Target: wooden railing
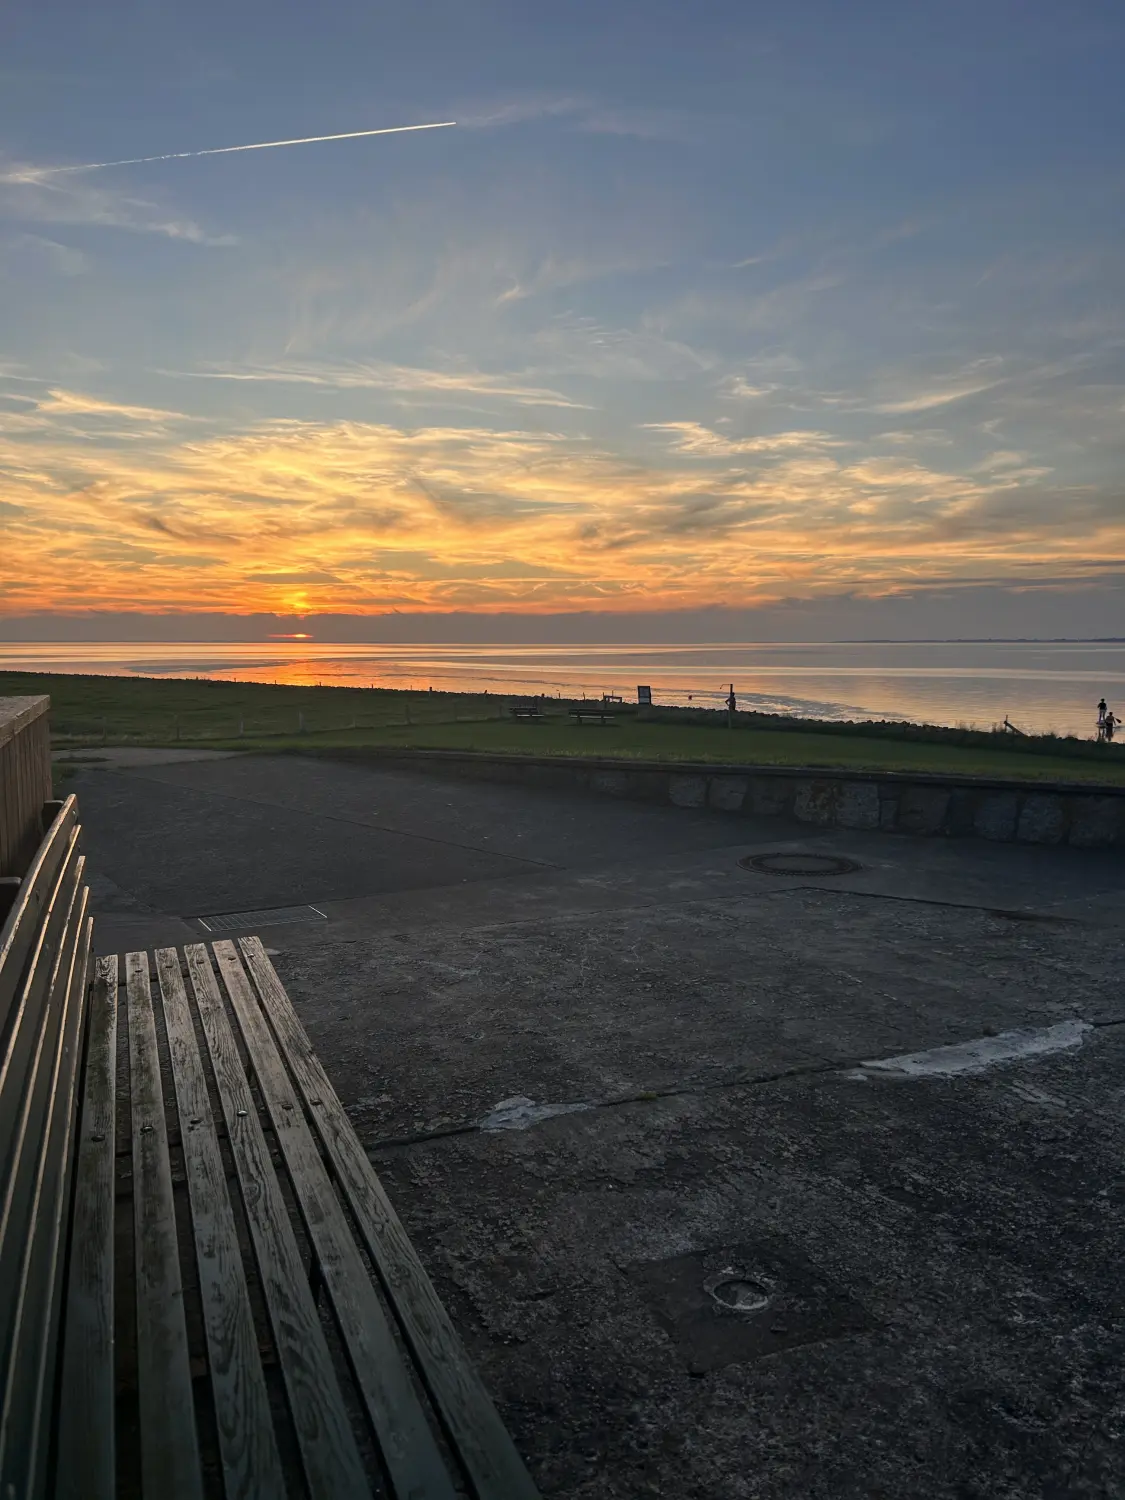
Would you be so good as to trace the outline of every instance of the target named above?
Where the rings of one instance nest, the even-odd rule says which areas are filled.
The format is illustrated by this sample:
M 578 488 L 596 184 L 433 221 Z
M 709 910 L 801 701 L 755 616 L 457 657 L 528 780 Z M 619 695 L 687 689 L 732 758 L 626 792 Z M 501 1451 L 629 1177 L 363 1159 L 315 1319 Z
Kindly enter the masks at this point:
M 47 696 L 0 698 L 0 879 L 19 877 L 25 874 L 44 835 L 44 806 L 52 798 L 52 785 L 48 720 L 50 700 Z

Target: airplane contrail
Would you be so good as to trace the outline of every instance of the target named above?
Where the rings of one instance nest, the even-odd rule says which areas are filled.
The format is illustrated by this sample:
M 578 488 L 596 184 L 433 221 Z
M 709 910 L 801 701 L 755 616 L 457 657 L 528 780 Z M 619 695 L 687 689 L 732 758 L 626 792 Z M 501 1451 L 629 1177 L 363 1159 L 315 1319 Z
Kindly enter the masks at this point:
M 453 127 L 458 122 L 446 121 L 412 125 L 239 145 L 103 162 L 34 169 L 35 177 L 97 170 L 127 165 L 151 163 L 172 160 L 318 143 Z

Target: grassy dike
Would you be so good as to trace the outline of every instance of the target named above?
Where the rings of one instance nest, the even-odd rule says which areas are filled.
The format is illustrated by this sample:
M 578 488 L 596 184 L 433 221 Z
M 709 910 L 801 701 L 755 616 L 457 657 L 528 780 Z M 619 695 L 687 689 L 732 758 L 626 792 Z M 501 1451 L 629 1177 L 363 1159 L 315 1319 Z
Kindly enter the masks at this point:
M 625 716 L 613 724 L 574 724 L 564 705 L 549 701 L 542 721 L 513 721 L 501 696 L 329 687 L 292 687 L 240 682 L 0 672 L 0 696 L 47 693 L 52 697 L 52 728 L 57 748 L 80 756 L 106 745 L 174 746 L 181 744 L 272 752 L 328 752 L 336 748 L 462 749 L 550 756 L 605 756 L 632 759 L 926 772 L 1028 780 L 1084 781 L 1125 786 L 1125 748 L 1054 737 L 1011 738 L 1002 734 L 906 724 L 833 724 L 744 713 L 732 729 L 724 712 L 662 709 L 650 717 Z

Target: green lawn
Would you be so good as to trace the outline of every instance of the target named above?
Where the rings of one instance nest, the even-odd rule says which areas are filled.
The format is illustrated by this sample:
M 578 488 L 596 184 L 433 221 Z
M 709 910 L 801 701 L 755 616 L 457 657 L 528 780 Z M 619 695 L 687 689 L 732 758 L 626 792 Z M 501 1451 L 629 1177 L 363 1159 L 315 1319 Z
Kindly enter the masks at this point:
M 118 743 L 163 745 L 183 741 L 267 737 L 347 730 L 353 723 L 362 728 L 500 714 L 501 700 L 485 696 L 334 687 L 292 687 L 242 682 L 0 672 L 0 696 L 50 694 L 52 731 L 58 744 Z
M 951 732 L 910 726 L 848 727 L 837 732 L 823 725 L 795 729 L 791 724 L 745 723 L 728 729 L 721 714 L 708 716 L 706 722 L 647 721 L 628 715 L 615 724 L 575 724 L 558 705 L 543 721 L 513 721 L 498 696 L 321 687 L 305 688 L 192 680 L 0 673 L 0 695 L 50 693 L 55 744 L 76 753 L 104 744 L 171 745 L 195 742 L 217 748 L 325 752 L 380 747 L 468 749 L 562 756 L 611 756 L 639 759 L 935 772 L 1035 780 L 1076 780 L 1125 785 L 1125 748 L 1075 744 L 1009 740 L 1000 735 L 973 735 L 971 744 L 949 743 Z
M 419 748 L 468 749 L 557 756 L 611 756 L 630 759 L 919 771 L 1040 780 L 1078 780 L 1125 785 L 1125 762 L 1027 753 L 1004 749 L 981 749 L 816 732 L 648 723 L 634 719 L 603 726 L 551 717 L 542 722 L 496 720 L 388 729 L 377 734 L 319 737 L 306 743 L 324 749 L 364 743 Z

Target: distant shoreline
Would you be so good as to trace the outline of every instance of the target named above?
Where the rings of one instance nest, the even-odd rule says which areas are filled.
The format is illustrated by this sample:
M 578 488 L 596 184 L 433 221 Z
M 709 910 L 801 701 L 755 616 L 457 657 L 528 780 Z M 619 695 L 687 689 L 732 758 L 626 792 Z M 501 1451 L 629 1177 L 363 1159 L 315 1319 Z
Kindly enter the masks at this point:
M 683 708 L 723 706 L 733 681 L 740 708 L 802 720 L 895 720 L 986 729 L 1008 721 L 1021 732 L 1085 736 L 1093 731 L 1096 702 L 1102 697 L 1125 718 L 1125 639 L 1052 637 L 796 642 L 485 644 L 475 642 L 369 643 L 306 640 L 159 642 L 0 643 L 0 671 L 140 679 L 199 679 L 348 688 L 425 689 L 457 693 L 584 698 L 611 694 L 635 703 L 639 685 L 647 685 L 655 703 Z
M 4 636 L 0 627 L 0 651 L 25 646 L 72 647 L 213 647 L 250 646 L 274 647 L 343 646 L 374 649 L 425 649 L 457 647 L 466 649 L 633 650 L 747 649 L 786 646 L 908 645 L 1074 645 L 1125 644 L 1125 637 L 1037 637 L 1033 636 L 903 637 L 790 638 L 731 640 L 564 640 L 519 642 L 509 639 L 481 639 L 359 640 L 355 638 L 311 634 L 302 640 L 276 635 L 249 637 L 181 637 L 148 635 L 132 637 Z

